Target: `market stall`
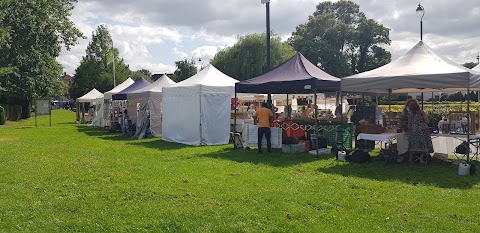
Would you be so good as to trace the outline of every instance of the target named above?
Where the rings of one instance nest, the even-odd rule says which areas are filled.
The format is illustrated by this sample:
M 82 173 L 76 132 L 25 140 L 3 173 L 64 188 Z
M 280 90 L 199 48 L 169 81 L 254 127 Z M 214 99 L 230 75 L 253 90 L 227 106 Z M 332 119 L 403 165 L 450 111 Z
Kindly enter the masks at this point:
M 341 84 L 343 92 L 394 93 L 429 92 L 440 91 L 444 92 L 465 91 L 469 92 L 475 90 L 480 90 L 480 72 L 472 70 L 457 64 L 436 53 L 422 41 L 420 41 L 404 55 L 392 62 L 376 69 L 362 73 L 343 78 Z M 466 128 L 470 129 L 471 121 L 470 106 L 470 101 L 467 99 L 467 110 L 465 114 L 468 119 Z M 474 130 L 470 130 L 466 130 L 466 141 L 470 141 L 470 134 L 474 134 Z M 439 148 L 434 148 L 436 152 Z
M 113 118 L 112 109 L 112 97 L 115 93 L 116 94 L 125 89 L 134 83 L 134 81 L 130 78 L 129 78 L 123 82 L 115 87 L 109 91 L 104 93 L 103 103 L 103 112 L 102 117 L 103 115 L 103 120 L 101 121 L 97 121 L 101 123 L 100 127 L 111 127 L 111 123 Z
M 127 94 L 127 98 L 132 99 L 140 99 L 140 103 L 136 126 L 136 132 L 135 137 L 142 138 L 146 134 L 147 128 L 150 128 L 151 134 L 153 136 L 158 137 L 162 136 L 162 111 L 161 113 L 162 105 L 162 100 L 163 96 L 162 91 L 163 87 L 166 87 L 175 84 L 167 75 L 164 74 L 153 83 L 145 87 Z
M 310 62 L 302 54 L 298 53 L 287 61 L 269 72 L 254 78 L 236 83 L 235 86 L 235 93 L 256 93 L 279 94 L 287 94 L 287 100 L 288 102 L 288 94 L 309 94 L 314 93 L 314 107 L 317 106 L 317 92 L 335 92 L 340 90 L 340 79 L 339 79 L 328 74 Z M 278 123 L 277 126 L 282 129 L 282 135 L 289 131 L 288 123 L 286 121 L 282 121 L 282 123 Z M 314 132 L 318 135 L 318 120 L 313 120 L 314 124 Z M 313 119 L 317 119 L 318 113 L 318 108 L 316 107 L 314 109 Z M 287 109 L 289 107 L 287 101 Z
M 80 106 L 76 108 L 77 114 L 78 116 L 80 112 L 81 110 L 81 119 L 77 119 L 77 121 L 86 122 L 91 122 L 93 119 L 96 113 L 95 108 L 97 98 L 103 98 L 104 94 L 103 94 L 94 88 L 90 91 L 84 95 L 76 99 Z M 85 105 L 87 103 L 89 104 L 89 108 L 87 111 Z
M 210 64 L 197 74 L 181 82 L 163 88 L 163 111 L 162 129 L 163 131 L 162 140 L 190 145 L 215 145 L 228 144 L 230 136 L 230 121 L 231 99 L 234 95 L 234 85 L 238 81 L 224 74 Z

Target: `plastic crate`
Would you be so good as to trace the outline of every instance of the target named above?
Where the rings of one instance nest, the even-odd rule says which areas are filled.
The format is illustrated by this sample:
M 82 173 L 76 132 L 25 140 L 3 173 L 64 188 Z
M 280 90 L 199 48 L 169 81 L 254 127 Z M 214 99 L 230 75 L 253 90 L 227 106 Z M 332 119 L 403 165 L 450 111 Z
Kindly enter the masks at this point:
M 318 154 L 321 155 L 330 154 L 331 152 L 331 148 L 319 148 L 318 150 Z M 310 150 L 309 153 L 311 155 L 316 155 L 316 150 Z
M 305 145 L 304 143 L 301 143 L 297 144 L 282 144 L 282 152 L 285 153 L 296 153 L 305 152 Z

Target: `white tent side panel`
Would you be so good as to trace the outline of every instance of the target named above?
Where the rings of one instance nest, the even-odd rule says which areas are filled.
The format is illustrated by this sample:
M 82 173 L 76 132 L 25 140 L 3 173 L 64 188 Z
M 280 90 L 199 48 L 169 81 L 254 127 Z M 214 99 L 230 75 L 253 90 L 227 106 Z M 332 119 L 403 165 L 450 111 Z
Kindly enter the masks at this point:
M 230 125 L 230 98 L 233 97 L 234 90 L 234 86 L 222 87 L 216 87 L 200 85 L 191 86 L 167 87 L 163 89 L 163 113 L 162 126 L 163 130 L 162 135 L 163 140 L 191 145 L 216 145 L 227 144 L 229 139 Z
M 161 93 L 152 93 L 152 94 L 149 101 L 150 121 L 150 127 L 152 136 L 156 137 L 160 137 L 163 135 L 162 130 L 162 112 L 163 98 L 163 94 Z
M 164 90 L 163 103 L 162 140 L 180 143 L 190 145 L 200 145 L 201 141 L 200 132 L 200 96 L 198 92 L 187 95 L 167 95 Z
M 201 121 L 202 145 L 217 145 L 228 144 L 229 140 L 230 124 L 230 100 L 231 96 L 223 94 L 201 94 L 201 100 L 202 110 Z

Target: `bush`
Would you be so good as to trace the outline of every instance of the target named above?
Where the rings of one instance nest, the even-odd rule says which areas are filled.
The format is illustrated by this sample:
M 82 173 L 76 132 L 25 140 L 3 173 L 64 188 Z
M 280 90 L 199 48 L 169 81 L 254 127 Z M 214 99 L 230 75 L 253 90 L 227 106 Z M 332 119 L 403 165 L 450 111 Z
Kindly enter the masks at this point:
M 19 121 L 21 117 L 22 111 L 22 107 L 19 105 L 16 105 L 12 106 L 12 112 L 10 116 L 12 118 L 9 120 L 15 121 Z
M 1 105 L 0 108 L 0 125 L 4 125 L 6 122 L 5 110 L 4 109 Z
M 10 116 L 10 106 L 5 104 L 1 104 L 0 106 L 4 108 L 3 109 L 4 115 L 6 120 L 8 120 Z

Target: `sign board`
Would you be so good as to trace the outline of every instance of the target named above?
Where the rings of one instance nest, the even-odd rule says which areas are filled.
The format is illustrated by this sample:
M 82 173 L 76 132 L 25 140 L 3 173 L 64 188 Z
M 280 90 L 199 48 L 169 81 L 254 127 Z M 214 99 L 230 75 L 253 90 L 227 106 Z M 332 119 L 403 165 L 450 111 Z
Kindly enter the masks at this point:
M 254 95 L 255 101 L 258 102 L 263 102 L 265 100 L 265 96 L 263 95 Z
M 50 126 L 52 126 L 51 107 L 51 99 L 49 98 L 45 98 L 41 99 L 35 99 L 35 124 L 37 128 L 37 116 L 45 115 L 49 115 L 50 117 Z
M 35 108 L 35 113 L 37 116 L 42 115 L 50 115 L 51 113 L 51 104 L 50 99 L 36 99 Z

